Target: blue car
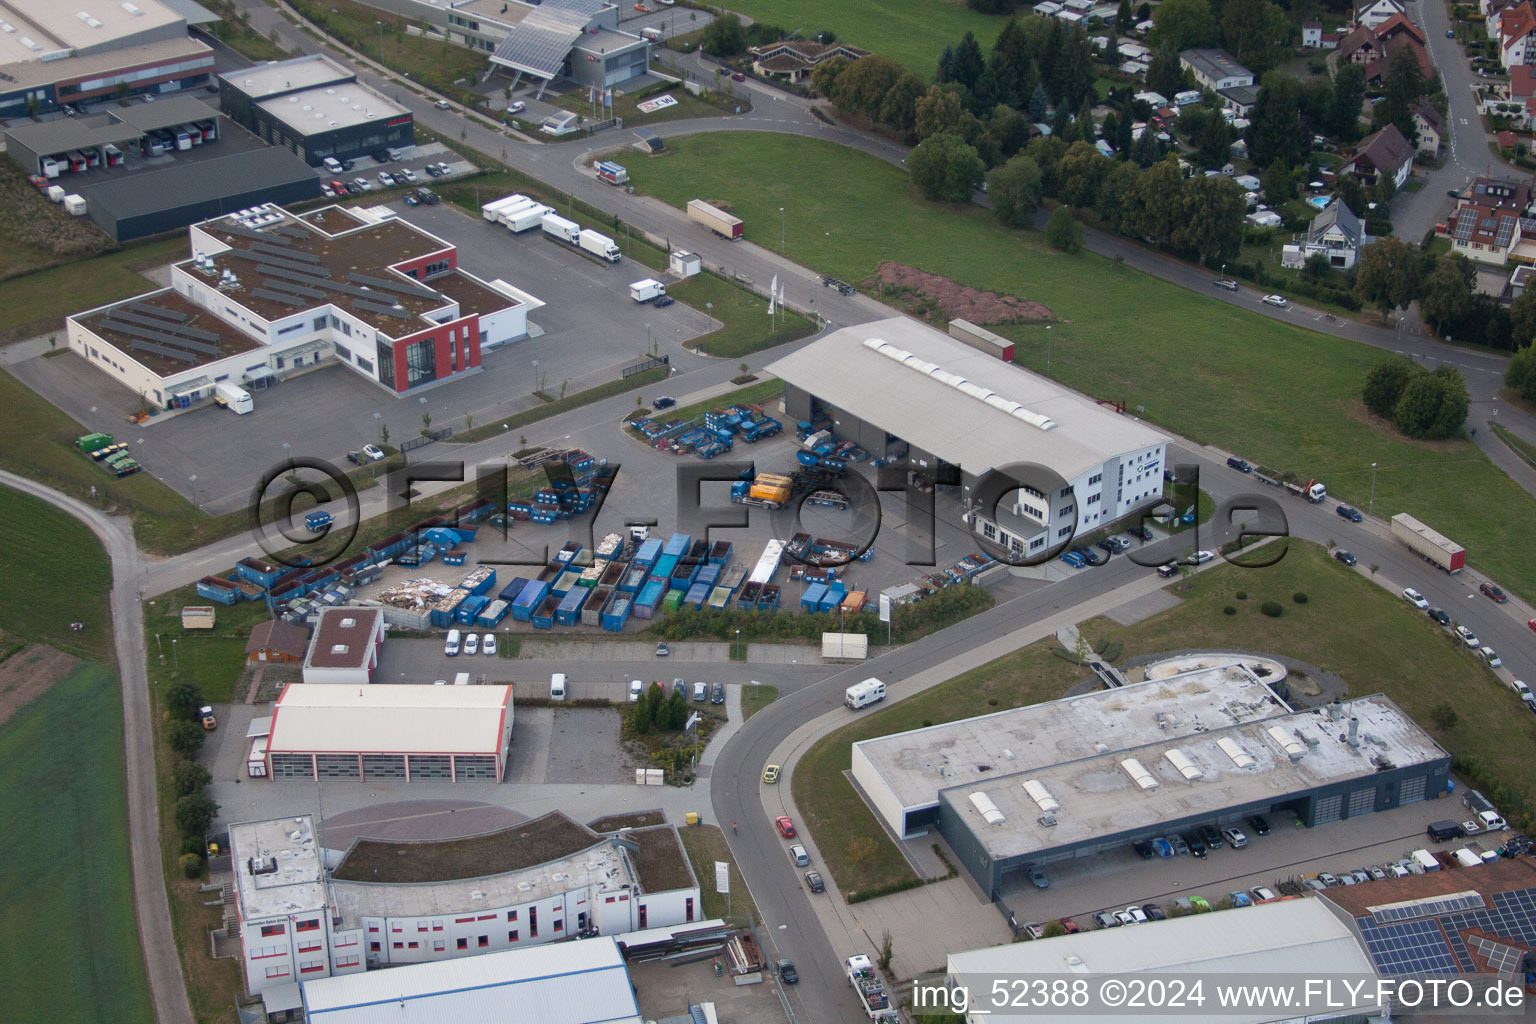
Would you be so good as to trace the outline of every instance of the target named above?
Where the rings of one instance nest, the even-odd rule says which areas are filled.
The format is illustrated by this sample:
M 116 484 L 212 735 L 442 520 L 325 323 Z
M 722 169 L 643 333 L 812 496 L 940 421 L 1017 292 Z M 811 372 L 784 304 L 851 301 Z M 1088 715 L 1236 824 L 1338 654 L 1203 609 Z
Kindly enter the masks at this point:
M 1240 890 L 1229 893 L 1229 898 L 1233 904 L 1234 908 L 1249 907 L 1253 905 L 1252 898 L 1245 892 Z
M 1071 551 L 1062 553 L 1060 560 L 1075 568 L 1081 568 L 1086 564 L 1081 556 Z
M 1166 858 L 1171 858 L 1176 855 L 1173 845 L 1166 839 L 1160 837 L 1152 840 L 1152 846 L 1159 857 Z
M 1364 517 L 1356 508 L 1341 503 L 1336 509 L 1336 513 L 1341 517 L 1349 521 L 1357 523 L 1362 522 Z

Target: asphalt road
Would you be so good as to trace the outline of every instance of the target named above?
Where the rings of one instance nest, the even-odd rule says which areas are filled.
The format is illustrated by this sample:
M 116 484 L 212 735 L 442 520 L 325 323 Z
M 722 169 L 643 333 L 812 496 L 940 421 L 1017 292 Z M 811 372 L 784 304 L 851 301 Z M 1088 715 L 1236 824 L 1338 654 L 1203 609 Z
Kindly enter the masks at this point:
M 51 503 L 86 524 L 100 540 L 111 559 L 113 580 L 111 594 L 112 626 L 122 696 L 130 860 L 134 907 L 150 990 L 158 1021 L 162 1024 L 192 1024 L 193 1018 L 173 933 L 162 868 L 155 769 L 141 601 L 144 566 L 126 520 L 108 517 L 81 501 L 12 473 L 0 471 L 0 483 Z

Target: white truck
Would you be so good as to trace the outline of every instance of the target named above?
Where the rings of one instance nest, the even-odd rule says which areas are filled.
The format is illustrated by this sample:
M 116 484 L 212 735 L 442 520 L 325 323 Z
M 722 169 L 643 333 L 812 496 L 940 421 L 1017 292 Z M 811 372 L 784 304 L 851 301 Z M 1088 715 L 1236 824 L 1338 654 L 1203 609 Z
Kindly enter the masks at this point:
M 549 236 L 572 245 L 578 245 L 582 231 L 578 224 L 554 213 L 549 213 L 544 215 L 541 221 L 543 231 Z
M 1392 517 L 1391 530 L 1393 536 L 1430 562 L 1450 573 L 1457 573 L 1465 566 L 1465 549 L 1406 513 L 1401 513 Z
M 872 677 L 861 682 L 850 686 L 845 691 L 845 706 L 852 710 L 858 710 L 871 704 L 883 701 L 886 695 L 886 687 L 882 680 Z
M 1480 792 L 1473 790 L 1464 790 L 1463 795 L 1463 804 L 1474 813 L 1474 818 L 1483 830 L 1502 830 L 1508 827 L 1506 822 L 1490 802 Z
M 591 229 L 583 229 L 579 231 L 578 244 L 580 249 L 598 256 L 610 263 L 616 263 L 620 261 L 621 251 L 613 240 Z
M 242 388 L 232 383 L 225 381 L 216 383 L 213 398 L 214 402 L 218 405 L 229 409 L 237 414 L 245 414 L 253 411 L 253 400 L 250 394 Z
M 1285 481 L 1284 486 L 1287 491 L 1312 503 L 1320 503 L 1326 500 L 1327 494 L 1325 485 L 1314 479 L 1304 483 Z
M 488 221 L 497 222 L 501 211 L 532 202 L 529 198 L 520 194 L 512 194 L 482 205 L 482 218 Z
M 647 278 L 633 283 L 628 287 L 631 299 L 638 303 L 644 303 L 666 294 L 665 284 L 654 279 Z
M 867 1020 L 881 1024 L 897 1024 L 899 1017 L 897 1011 L 892 1007 L 891 1000 L 869 956 L 860 954 L 846 958 L 845 970 L 864 1010 Z
M 544 217 L 554 211 L 550 208 L 537 203 L 531 203 L 503 212 L 500 219 L 510 232 L 517 233 L 537 227 L 542 223 Z

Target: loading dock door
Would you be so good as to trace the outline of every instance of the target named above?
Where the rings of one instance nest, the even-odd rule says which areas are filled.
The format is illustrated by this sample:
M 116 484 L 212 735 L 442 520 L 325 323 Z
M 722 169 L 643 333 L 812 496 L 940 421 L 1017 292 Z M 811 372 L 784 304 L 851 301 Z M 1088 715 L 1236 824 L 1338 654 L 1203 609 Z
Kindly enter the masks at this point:
M 1343 795 L 1340 794 L 1321 798 L 1315 802 L 1313 824 L 1318 825 L 1336 821 L 1342 817 Z

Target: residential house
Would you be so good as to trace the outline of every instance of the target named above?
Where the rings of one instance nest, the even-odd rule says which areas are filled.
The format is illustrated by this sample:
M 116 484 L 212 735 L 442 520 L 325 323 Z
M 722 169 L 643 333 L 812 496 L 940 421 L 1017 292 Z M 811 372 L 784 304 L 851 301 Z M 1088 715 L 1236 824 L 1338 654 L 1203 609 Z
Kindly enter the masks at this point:
M 1480 0 L 1479 7 L 1479 14 L 1486 19 L 1492 18 L 1496 21 L 1497 14 L 1508 7 L 1514 6 L 1521 0 Z
M 1372 29 L 1361 25 L 1345 36 L 1336 51 L 1327 58 L 1334 71 L 1342 63 L 1352 63 L 1364 66 L 1368 83 L 1379 82 L 1395 56 L 1404 49 L 1411 50 L 1426 77 L 1433 75 L 1433 68 L 1426 45 L 1427 40 L 1422 31 L 1404 16 L 1395 14 Z
M 1219 90 L 1218 94 L 1223 108 L 1239 118 L 1249 118 L 1256 103 L 1259 87 L 1255 85 L 1245 85 Z
M 1399 16 L 1406 15 L 1405 5 L 1397 0 L 1359 0 L 1355 9 L 1355 21 L 1356 25 L 1374 29 L 1395 15 Z
M 1500 63 L 1507 69 L 1528 64 L 1528 56 L 1536 57 L 1536 50 L 1532 50 L 1533 32 L 1536 32 L 1536 9 L 1529 0 L 1518 5 L 1502 10 L 1497 17 L 1497 38 Z
M 1323 29 L 1321 23 L 1313 22 L 1305 22 L 1302 27 L 1302 46 L 1306 48 L 1321 49 Z
M 1456 207 L 1447 219 L 1447 231 L 1455 251 L 1478 263 L 1501 265 L 1512 260 L 1528 264 L 1536 263 L 1536 221 L 1529 218 L 1533 191 L 1529 181 L 1484 177 L 1479 177 L 1458 196 Z
M 1520 115 L 1521 126 L 1528 128 L 1536 121 L 1536 65 L 1520 65 L 1510 68 L 1510 81 L 1507 87 L 1507 101 L 1519 105 L 1522 111 Z
M 252 663 L 265 662 L 298 663 L 303 661 L 308 648 L 309 638 L 306 629 L 280 619 L 262 621 L 252 628 L 246 647 L 247 660 Z
M 1224 89 L 1255 84 L 1255 77 L 1251 71 L 1241 65 L 1225 51 L 1218 49 L 1193 49 L 1180 52 L 1180 65 L 1192 73 L 1200 87 L 1218 91 Z
M 1418 135 L 1418 151 L 1434 156 L 1438 152 L 1445 134 L 1444 118 L 1429 102 L 1421 102 L 1412 114 L 1413 122 Z
M 868 55 L 867 51 L 841 43 L 825 44 L 800 40 L 786 40 L 769 45 L 748 48 L 753 60 L 753 69 L 756 74 L 799 82 L 808 80 L 817 63 L 836 57 L 843 57 L 853 62 Z
M 1327 260 L 1330 267 L 1347 270 L 1355 265 L 1360 249 L 1368 240 L 1363 225 L 1342 201 L 1335 200 L 1312 220 L 1302 246 L 1304 258 L 1322 254 Z
M 1390 124 L 1361 141 L 1354 155 L 1339 168 L 1339 175 L 1353 173 L 1369 184 L 1373 184 L 1383 175 L 1392 180 L 1394 187 L 1401 188 L 1411 172 L 1413 148 L 1395 125 Z

